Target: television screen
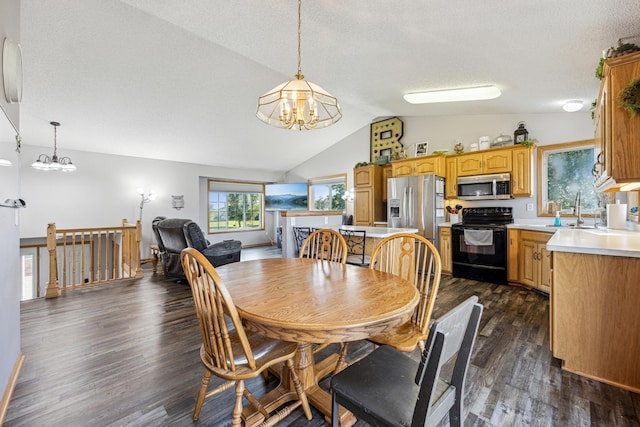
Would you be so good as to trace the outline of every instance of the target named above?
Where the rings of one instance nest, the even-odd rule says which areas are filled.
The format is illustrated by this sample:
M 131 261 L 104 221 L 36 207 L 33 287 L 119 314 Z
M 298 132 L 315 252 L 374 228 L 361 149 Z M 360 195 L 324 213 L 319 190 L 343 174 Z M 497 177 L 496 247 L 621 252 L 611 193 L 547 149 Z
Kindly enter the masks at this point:
M 282 210 L 308 210 L 308 186 L 306 182 L 301 183 L 269 184 L 265 185 L 265 209 L 269 211 Z

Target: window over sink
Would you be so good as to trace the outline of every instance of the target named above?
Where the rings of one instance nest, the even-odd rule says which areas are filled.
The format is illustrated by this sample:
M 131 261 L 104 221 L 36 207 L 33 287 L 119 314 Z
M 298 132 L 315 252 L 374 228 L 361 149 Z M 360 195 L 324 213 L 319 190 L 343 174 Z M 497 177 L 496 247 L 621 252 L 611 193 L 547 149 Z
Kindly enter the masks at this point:
M 560 211 L 562 215 L 572 216 L 577 193 L 581 192 L 581 207 L 583 215 L 588 216 L 599 215 L 599 209 L 598 194 L 594 185 L 594 177 L 592 171 L 595 161 L 596 152 L 594 140 L 586 140 L 573 142 L 543 146 L 538 146 L 538 175 L 537 179 L 538 191 L 538 216 L 554 216 L 556 211 Z

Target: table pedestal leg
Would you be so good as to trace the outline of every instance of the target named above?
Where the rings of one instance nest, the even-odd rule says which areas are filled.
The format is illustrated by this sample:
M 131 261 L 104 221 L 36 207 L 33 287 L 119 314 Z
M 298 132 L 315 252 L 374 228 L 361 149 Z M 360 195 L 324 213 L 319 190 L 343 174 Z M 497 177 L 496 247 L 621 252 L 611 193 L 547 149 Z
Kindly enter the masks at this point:
M 333 354 L 316 364 L 314 360 L 312 344 L 299 343 L 297 352 L 294 358 L 294 367 L 298 375 L 303 388 L 305 389 L 309 403 L 322 413 L 329 424 L 331 423 L 331 394 L 324 390 L 319 386 L 318 381 L 329 373 L 333 371 L 338 358 L 338 354 Z M 352 413 L 341 407 L 339 418 L 341 427 L 348 427 L 353 425 L 357 421 Z M 294 390 L 287 373 L 287 383 L 290 388 Z M 283 370 L 284 375 L 287 370 Z

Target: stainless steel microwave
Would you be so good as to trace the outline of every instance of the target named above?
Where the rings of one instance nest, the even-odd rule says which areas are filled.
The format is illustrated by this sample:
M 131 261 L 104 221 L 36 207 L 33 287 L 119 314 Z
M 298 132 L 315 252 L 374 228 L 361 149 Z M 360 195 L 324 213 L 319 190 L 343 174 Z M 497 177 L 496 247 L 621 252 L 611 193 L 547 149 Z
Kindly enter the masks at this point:
M 476 176 L 462 177 L 457 178 L 458 194 L 458 199 L 463 200 L 484 200 L 509 199 L 511 191 L 511 178 L 509 173 L 503 174 L 479 175 Z

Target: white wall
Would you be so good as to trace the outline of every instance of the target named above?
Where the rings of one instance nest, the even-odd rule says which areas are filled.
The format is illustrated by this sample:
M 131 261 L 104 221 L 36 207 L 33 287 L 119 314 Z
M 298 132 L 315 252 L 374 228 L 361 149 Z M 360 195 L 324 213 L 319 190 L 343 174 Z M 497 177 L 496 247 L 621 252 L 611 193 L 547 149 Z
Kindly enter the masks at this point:
M 15 364 L 18 360 L 21 351 L 20 330 L 20 308 L 19 304 L 21 292 L 20 277 L 19 232 L 16 214 L 19 210 L 4 207 L 0 207 L 0 396 L 8 392 L 8 382 Z M 4 202 L 5 198 L 17 198 L 19 191 L 19 178 L 18 157 L 14 150 L 15 146 L 14 134 L 4 113 L 0 110 L 0 121 L 2 121 L 0 137 L 0 157 L 11 161 L 14 165 L 10 167 L 0 167 L 0 202 Z M 8 37 L 19 42 L 19 0 L 1 0 L 0 5 L 0 40 L 4 41 L 4 37 Z M 6 104 L 2 94 L 0 102 L 10 115 L 16 127 L 19 121 L 17 105 L 10 106 Z M 0 55 L 0 64 L 2 60 Z
M 59 141 L 58 154 L 71 157 L 78 170 L 74 173 L 46 172 L 33 169 L 30 165 L 40 153 L 51 154 L 52 147 L 39 147 L 23 145 L 21 171 L 22 197 L 26 202 L 20 232 L 22 238 L 46 236 L 47 223 L 55 222 L 58 228 L 78 228 L 120 225 L 123 218 L 133 221 L 138 219 L 141 198 L 135 189 L 142 186 L 146 192 L 152 189 L 158 194 L 157 199 L 145 204 L 143 210 L 143 236 L 142 257 L 150 257 L 148 245 L 155 242 L 150 222 L 157 216 L 189 218 L 197 222 L 206 233 L 206 183 L 203 187 L 200 183 L 208 178 L 253 181 L 278 181 L 280 174 L 246 170 L 238 170 L 200 165 L 68 150 Z M 231 239 L 241 240 L 244 246 L 270 243 L 266 231 L 217 234 L 206 236 L 212 242 Z M 184 195 L 184 209 L 178 210 L 171 207 L 171 195 Z M 267 213 L 267 231 L 272 223 L 272 213 Z
M 538 139 L 539 145 L 546 145 L 593 138 L 595 133 L 589 110 L 575 113 L 499 115 L 454 116 L 400 117 L 404 124 L 402 142 L 407 148 L 418 142 L 429 141 L 429 153 L 439 149 L 447 149 L 452 152 L 457 139 L 464 139 L 465 151 L 469 151 L 469 144 L 478 141 L 479 136 L 488 135 L 492 139 L 502 133 L 513 137 L 513 133 L 519 121 L 525 121 L 530 138 Z M 327 150 L 288 172 L 287 181 L 291 182 L 304 178 L 342 173 L 348 173 L 349 188 L 353 185 L 353 167 L 357 162 L 369 161 L 370 127 L 366 126 Z M 519 219 L 537 219 L 536 195 L 530 198 L 522 198 L 499 202 L 501 206 L 513 206 L 514 216 Z M 460 202 L 465 207 L 495 205 L 496 201 L 480 201 L 478 202 Z M 536 177 L 535 173 L 536 163 L 534 158 L 533 188 L 535 189 Z M 526 204 L 534 203 L 533 211 L 526 211 Z M 348 212 L 353 213 L 353 203 L 348 203 Z

